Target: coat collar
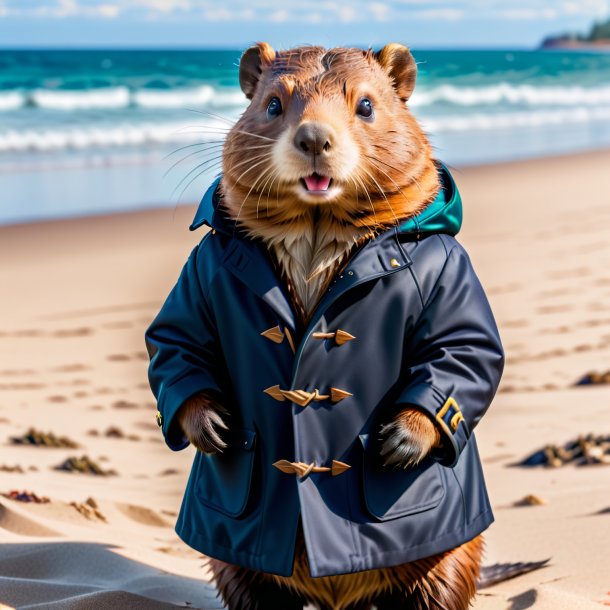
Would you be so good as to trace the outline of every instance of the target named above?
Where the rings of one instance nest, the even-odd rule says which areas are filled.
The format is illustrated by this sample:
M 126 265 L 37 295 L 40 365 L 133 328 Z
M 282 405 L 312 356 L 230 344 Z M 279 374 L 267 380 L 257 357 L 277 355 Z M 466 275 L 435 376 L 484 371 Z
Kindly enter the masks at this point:
M 443 165 L 439 165 L 443 187 L 440 194 L 419 216 L 396 227 L 390 228 L 364 244 L 351 258 L 341 275 L 337 276 L 318 304 L 308 327 L 313 327 L 332 303 L 341 295 L 356 285 L 408 268 L 412 261 L 400 242 L 405 239 L 419 238 L 421 233 L 438 232 L 456 233 L 461 222 L 461 200 L 451 176 Z M 235 223 L 218 209 L 220 177 L 219 175 L 206 192 L 189 229 L 195 230 L 204 224 L 230 238 L 230 244 L 224 261 L 234 275 L 272 307 L 290 329 L 295 330 L 296 324 L 290 301 L 282 282 L 278 279 L 267 251 L 258 240 L 245 237 L 236 227 Z

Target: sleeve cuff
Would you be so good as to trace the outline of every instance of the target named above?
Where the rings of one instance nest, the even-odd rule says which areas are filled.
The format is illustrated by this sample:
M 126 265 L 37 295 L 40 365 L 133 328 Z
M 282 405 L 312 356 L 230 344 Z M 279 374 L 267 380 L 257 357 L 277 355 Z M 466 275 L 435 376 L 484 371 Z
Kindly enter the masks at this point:
M 445 394 L 431 384 L 419 383 L 404 390 L 399 396 L 396 403 L 412 405 L 421 409 L 431 417 L 442 432 L 444 441 L 442 448 L 432 452 L 431 457 L 447 467 L 454 467 L 469 438 L 470 434 L 465 420 L 458 404 L 454 398 Z
M 220 389 L 213 379 L 203 371 L 199 371 L 181 379 L 169 386 L 160 389 L 158 404 L 157 422 L 161 427 L 166 443 L 172 451 L 179 451 L 189 446 L 189 441 L 182 433 L 175 419 L 176 414 L 185 401 L 197 394 L 205 391 L 220 394 Z

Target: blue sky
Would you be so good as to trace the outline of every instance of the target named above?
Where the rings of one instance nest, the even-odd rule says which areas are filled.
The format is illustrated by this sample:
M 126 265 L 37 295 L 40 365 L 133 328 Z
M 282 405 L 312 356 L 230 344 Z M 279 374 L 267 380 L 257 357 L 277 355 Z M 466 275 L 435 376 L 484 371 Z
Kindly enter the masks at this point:
M 301 43 L 378 45 L 390 41 L 399 41 L 417 48 L 446 47 L 534 47 L 548 34 L 566 31 L 587 31 L 593 20 L 610 17 L 610 0 L 394 0 L 390 1 L 364 0 L 284 0 L 280 2 L 267 0 L 0 0 L 0 46 L 9 47 L 243 47 L 256 40 L 265 40 L 277 47 L 286 47 Z

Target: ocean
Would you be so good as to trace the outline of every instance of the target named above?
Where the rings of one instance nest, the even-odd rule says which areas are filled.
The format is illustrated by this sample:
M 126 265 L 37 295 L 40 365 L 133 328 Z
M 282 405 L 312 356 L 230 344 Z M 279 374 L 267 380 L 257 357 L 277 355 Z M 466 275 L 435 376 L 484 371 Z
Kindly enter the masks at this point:
M 238 85 L 239 50 L 145 51 L 96 50 L 92 51 L 0 51 L 0 224 L 4 224 L 196 202 L 220 167 L 217 156 L 229 121 L 235 120 L 247 105 Z M 610 147 L 610 53 L 563 51 L 412 51 L 418 63 L 418 84 L 409 105 L 431 138 L 438 157 L 454 167 Z

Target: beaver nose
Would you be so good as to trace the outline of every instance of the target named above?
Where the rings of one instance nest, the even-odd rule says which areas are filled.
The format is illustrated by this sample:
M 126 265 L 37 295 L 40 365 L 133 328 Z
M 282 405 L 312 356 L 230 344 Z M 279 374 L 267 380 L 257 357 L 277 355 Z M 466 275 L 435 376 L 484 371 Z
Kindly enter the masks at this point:
M 293 142 L 295 147 L 300 151 L 308 155 L 318 155 L 324 153 L 329 153 L 332 147 L 333 137 L 332 129 L 324 124 L 312 122 L 308 122 L 300 125 L 295 135 Z

